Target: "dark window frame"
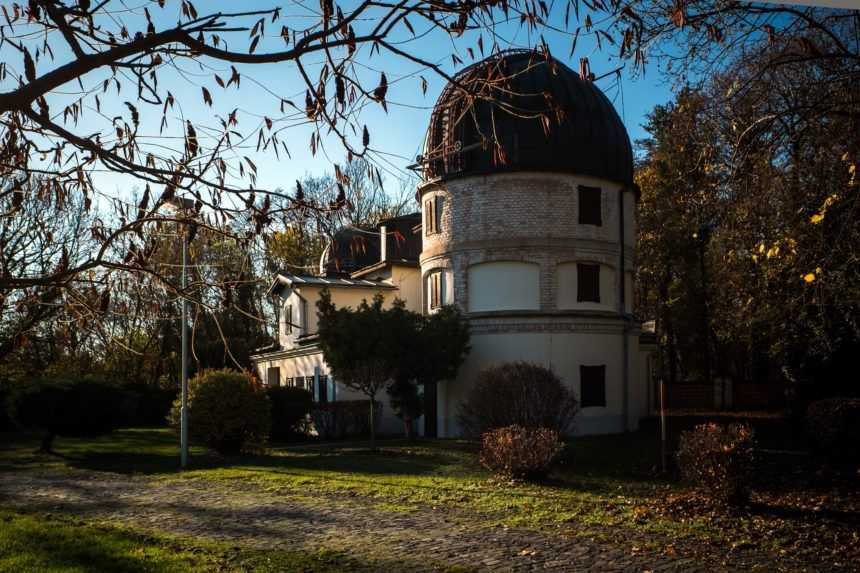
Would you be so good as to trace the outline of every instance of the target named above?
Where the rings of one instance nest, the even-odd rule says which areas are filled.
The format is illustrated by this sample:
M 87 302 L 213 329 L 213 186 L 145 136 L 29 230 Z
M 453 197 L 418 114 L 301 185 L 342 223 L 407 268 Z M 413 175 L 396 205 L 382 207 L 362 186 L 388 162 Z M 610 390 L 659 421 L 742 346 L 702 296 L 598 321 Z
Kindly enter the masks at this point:
M 582 225 L 587 225 L 602 226 L 602 189 L 598 187 L 580 185 L 578 188 L 579 209 L 578 210 L 578 223 Z
M 607 407 L 606 392 L 606 365 L 580 365 L 580 408 L 595 407 Z
M 442 271 L 435 271 L 429 274 L 429 307 L 431 311 L 442 307 Z
M 424 215 L 425 235 L 429 236 L 436 233 L 436 220 L 435 211 L 436 203 L 435 198 L 431 198 L 424 201 L 424 205 L 425 211 Z
M 600 264 L 596 263 L 587 263 L 581 262 L 577 264 L 577 302 L 585 302 L 600 303 Z
M 280 367 L 274 366 L 276 367 L 268 367 L 266 375 L 266 386 L 280 386 Z M 277 383 L 272 385 L 273 378 L 273 374 L 274 372 Z

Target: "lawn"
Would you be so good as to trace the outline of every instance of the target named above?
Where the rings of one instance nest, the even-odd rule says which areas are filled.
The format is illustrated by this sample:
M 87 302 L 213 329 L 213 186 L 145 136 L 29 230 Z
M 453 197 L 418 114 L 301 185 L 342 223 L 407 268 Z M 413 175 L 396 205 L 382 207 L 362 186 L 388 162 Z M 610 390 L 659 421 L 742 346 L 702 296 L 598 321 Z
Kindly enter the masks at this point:
M 752 547 L 777 556 L 792 555 L 806 560 L 857 559 L 860 542 L 856 482 L 760 480 L 750 506 L 729 512 L 711 506 L 676 482 L 656 476 L 659 446 L 654 436 L 645 433 L 579 438 L 568 445 L 558 469 L 542 484 L 498 484 L 478 463 L 474 444 L 452 440 L 382 441 L 379 450 L 371 453 L 363 442 L 317 445 L 274 446 L 264 455 L 224 459 L 197 448 L 192 451 L 192 469 L 181 473 L 178 469 L 178 450 L 174 435 L 165 430 L 123 430 L 107 437 L 90 440 L 58 439 L 56 456 L 35 455 L 36 437 L 6 436 L 0 454 L 0 469 L 60 470 L 70 468 L 151 475 L 160 480 L 200 481 L 202 488 L 207 480 L 235 481 L 290 495 L 348 495 L 374 499 L 382 509 L 401 512 L 440 506 L 481 516 L 481 523 L 545 529 L 563 527 L 582 535 L 611 539 L 617 532 L 634 531 L 664 546 L 674 540 L 700 541 L 725 547 Z M 768 460 L 768 475 L 794 476 L 802 458 Z
M 141 533 L 130 529 L 102 524 L 93 524 L 70 517 L 54 514 L 30 514 L 0 510 L 0 571 L 52 573 L 56 572 L 119 571 L 130 573 L 158 572 L 259 571 L 304 571 L 318 573 L 332 573 L 345 570 L 360 572 L 378 571 L 378 564 L 363 563 L 337 552 L 325 551 L 315 553 L 243 550 L 227 544 L 209 543 Z

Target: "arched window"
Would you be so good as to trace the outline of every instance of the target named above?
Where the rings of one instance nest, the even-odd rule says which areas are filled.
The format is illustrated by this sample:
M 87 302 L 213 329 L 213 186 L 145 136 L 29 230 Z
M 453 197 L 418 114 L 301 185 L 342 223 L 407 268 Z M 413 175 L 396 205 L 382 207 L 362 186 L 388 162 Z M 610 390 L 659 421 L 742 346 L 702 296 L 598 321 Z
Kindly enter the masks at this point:
M 468 270 L 468 307 L 471 312 L 506 310 L 538 310 L 540 306 L 540 269 L 538 264 L 533 263 L 505 261 L 482 263 L 471 266 Z

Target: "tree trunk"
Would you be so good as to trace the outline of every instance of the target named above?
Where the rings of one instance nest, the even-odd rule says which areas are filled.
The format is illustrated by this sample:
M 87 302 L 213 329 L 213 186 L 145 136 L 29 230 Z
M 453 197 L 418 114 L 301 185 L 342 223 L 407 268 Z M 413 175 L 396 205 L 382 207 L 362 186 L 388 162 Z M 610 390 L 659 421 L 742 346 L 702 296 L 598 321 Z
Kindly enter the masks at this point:
M 709 288 L 705 258 L 706 250 L 705 238 L 700 236 L 699 243 L 699 260 L 700 270 L 702 305 L 701 313 L 702 311 L 703 347 L 703 366 L 705 383 L 711 387 L 713 379 L 712 370 L 711 335 L 710 337 L 711 330 L 708 292 Z
M 403 419 L 405 434 L 406 439 L 410 442 L 414 440 L 415 435 L 414 437 L 413 419 L 405 417 Z
M 57 434 L 52 430 L 48 430 L 42 439 L 40 447 L 39 452 L 44 453 L 53 453 L 52 446 L 53 442 Z
M 371 449 L 376 451 L 375 436 L 375 394 L 370 396 L 370 435 Z

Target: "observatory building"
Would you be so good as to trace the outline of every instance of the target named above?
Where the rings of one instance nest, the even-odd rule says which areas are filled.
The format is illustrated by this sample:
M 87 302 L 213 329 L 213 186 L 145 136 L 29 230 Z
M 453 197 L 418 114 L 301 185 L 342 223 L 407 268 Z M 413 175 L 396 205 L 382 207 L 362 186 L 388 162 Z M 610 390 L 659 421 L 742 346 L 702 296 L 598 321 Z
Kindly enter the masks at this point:
M 582 407 L 576 423 L 577 434 L 610 433 L 634 429 L 649 406 L 647 365 L 652 347 L 640 345 L 641 328 L 633 313 L 637 189 L 633 181 L 633 157 L 628 133 L 610 101 L 589 78 L 576 73 L 560 62 L 531 51 L 500 53 L 465 69 L 444 89 L 433 111 L 422 154 L 417 161 L 423 180 L 416 193 L 422 213 L 381 224 L 368 261 L 349 260 L 355 270 L 341 278 L 279 275 L 271 291 L 287 304 L 302 288 L 302 281 L 327 281 L 336 305 L 339 280 L 347 298 L 375 291 L 405 300 L 409 308 L 430 314 L 446 304 L 458 305 L 470 321 L 472 350 L 456 378 L 425 389 L 426 407 L 420 430 L 427 436 L 450 437 L 459 435 L 456 412 L 480 370 L 499 363 L 522 360 L 550 367 L 576 394 Z M 272 366 L 291 371 L 287 364 L 275 364 L 299 347 L 284 339 L 279 350 L 255 357 L 263 377 Z M 405 242 L 390 239 L 391 225 L 399 225 L 409 236 Z M 317 376 L 327 370 L 317 350 Z M 296 352 L 306 359 L 314 343 Z

